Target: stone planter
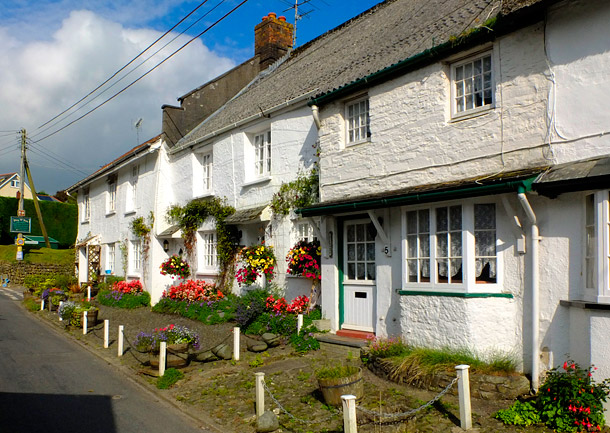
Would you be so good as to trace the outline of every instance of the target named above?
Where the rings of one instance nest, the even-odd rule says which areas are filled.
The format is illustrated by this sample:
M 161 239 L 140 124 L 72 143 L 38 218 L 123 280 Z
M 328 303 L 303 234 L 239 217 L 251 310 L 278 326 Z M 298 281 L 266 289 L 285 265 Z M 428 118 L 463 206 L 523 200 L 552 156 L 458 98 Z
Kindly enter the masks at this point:
M 190 361 L 189 344 L 167 344 L 166 361 L 166 368 L 183 368 L 189 365 Z M 159 350 L 149 352 L 149 363 L 154 368 L 159 368 Z
M 358 399 L 362 398 L 364 391 L 363 371 L 359 367 L 357 372 L 349 376 L 338 378 L 328 378 L 324 379 L 318 378 L 318 383 L 326 404 L 334 406 L 341 406 L 342 403 L 341 398 L 342 395 L 354 395 Z

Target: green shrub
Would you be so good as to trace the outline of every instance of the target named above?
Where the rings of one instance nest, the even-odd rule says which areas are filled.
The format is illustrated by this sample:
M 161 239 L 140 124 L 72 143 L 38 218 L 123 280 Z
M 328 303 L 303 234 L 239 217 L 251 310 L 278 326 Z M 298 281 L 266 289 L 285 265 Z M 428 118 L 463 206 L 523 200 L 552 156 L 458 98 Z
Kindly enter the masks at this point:
M 546 379 L 539 392 L 537 401 L 542 421 L 550 428 L 559 431 L 569 432 L 594 429 L 604 425 L 603 404 L 607 399 L 610 389 L 610 379 L 606 379 L 600 383 L 595 383 L 592 377 L 595 367 L 584 369 L 569 359 L 560 367 L 555 368 L 549 371 Z
M 337 365 L 339 366 L 325 367 L 315 372 L 318 379 L 333 379 L 347 377 L 357 373 L 359 369 L 358 367 L 347 365 Z
M 368 343 L 368 352 L 371 358 L 387 358 L 405 355 L 409 353 L 409 349 L 400 338 L 391 338 L 387 339 L 381 338 L 376 338 Z
M 537 408 L 529 402 L 524 402 L 516 401 L 512 406 L 507 409 L 500 410 L 492 416 L 506 424 L 521 426 L 529 426 L 541 423 L 540 415 Z
M 173 314 L 180 315 L 187 318 L 200 321 L 206 324 L 210 324 L 224 323 L 234 319 L 234 296 L 230 295 L 215 302 L 191 302 L 166 298 L 161 298 L 159 302 L 152 308 L 153 312 L 165 314 Z
M 26 309 L 32 312 L 40 311 L 40 302 L 35 300 L 36 299 L 29 297 L 31 298 L 27 298 L 22 301 L 23 304 Z
M 305 353 L 313 350 L 317 350 L 320 348 L 320 344 L 318 340 L 313 336 L 313 332 L 318 331 L 313 325 L 311 326 L 302 328 L 300 333 L 293 333 L 290 337 L 290 342 L 296 352 L 301 353 Z
M 150 306 L 150 294 L 147 292 L 143 292 L 136 294 L 125 293 L 109 290 L 101 290 L 98 294 L 96 298 L 99 303 L 103 305 L 120 308 L 131 309 L 142 307 Z
M 180 371 L 174 368 L 170 368 L 165 371 L 164 375 L 158 378 L 157 383 L 157 389 L 168 389 L 178 381 L 184 377 L 184 374 Z

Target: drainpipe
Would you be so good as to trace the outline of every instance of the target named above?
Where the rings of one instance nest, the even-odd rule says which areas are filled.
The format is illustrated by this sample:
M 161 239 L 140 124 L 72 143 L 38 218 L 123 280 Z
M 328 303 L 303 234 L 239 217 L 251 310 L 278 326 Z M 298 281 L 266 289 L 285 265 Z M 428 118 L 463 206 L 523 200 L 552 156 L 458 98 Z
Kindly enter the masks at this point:
M 321 124 L 319 116 L 319 110 L 317 105 L 313 105 L 311 106 L 313 118 L 316 126 L 319 131 Z
M 540 312 L 539 301 L 539 243 L 540 239 L 536 216 L 526 196 L 524 187 L 518 187 L 518 198 L 531 224 L 531 249 L 530 253 L 531 265 L 531 287 L 532 297 L 531 302 L 532 324 L 532 357 L 531 361 L 532 377 L 532 390 L 537 393 L 539 386 L 539 367 L 540 361 L 539 338 L 539 316 Z

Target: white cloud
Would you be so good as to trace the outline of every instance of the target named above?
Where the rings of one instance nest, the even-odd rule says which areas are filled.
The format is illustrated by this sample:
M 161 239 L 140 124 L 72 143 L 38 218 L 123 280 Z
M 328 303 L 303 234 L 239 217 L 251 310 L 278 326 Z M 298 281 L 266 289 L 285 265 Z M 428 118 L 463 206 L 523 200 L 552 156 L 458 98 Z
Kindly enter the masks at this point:
M 45 132 L 35 128 L 78 100 L 139 53 L 162 34 L 156 30 L 128 28 L 115 20 L 109 20 L 90 10 L 71 11 L 51 35 L 38 34 L 35 40 L 30 37 L 23 37 L 0 26 L 0 102 L 0 131 L 15 130 L 25 127 L 30 137 L 36 140 L 55 130 L 59 125 Z M 133 124 L 139 118 L 143 119 L 140 142 L 159 133 L 161 126 L 161 104 L 176 104 L 176 98 L 232 67 L 234 61 L 219 56 L 207 49 L 198 39 L 118 97 L 74 125 L 35 146 L 29 155 L 37 188 L 51 193 L 69 186 L 85 176 L 65 170 L 50 159 L 40 155 L 36 147 L 41 146 L 59 156 L 71 165 L 79 167 L 89 173 L 138 144 Z M 188 41 L 187 36 L 181 36 L 175 42 L 105 94 L 93 104 L 78 112 L 70 120 L 74 119 L 117 92 L 156 64 L 176 48 Z M 18 171 L 18 152 L 3 153 L 7 146 L 18 143 L 15 138 L 0 138 L 0 173 Z M 155 13 L 160 13 L 169 2 L 156 2 Z M 121 20 L 133 12 L 122 10 Z

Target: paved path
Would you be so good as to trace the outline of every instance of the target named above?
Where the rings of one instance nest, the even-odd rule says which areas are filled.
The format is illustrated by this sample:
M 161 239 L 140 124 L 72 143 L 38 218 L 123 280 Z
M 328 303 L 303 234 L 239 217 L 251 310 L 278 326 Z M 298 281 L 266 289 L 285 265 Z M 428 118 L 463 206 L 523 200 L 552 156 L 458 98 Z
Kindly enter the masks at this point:
M 23 296 L 19 291 L 0 287 L 0 432 L 7 433 L 66 432 L 135 433 L 141 432 L 154 433 L 169 432 L 176 433 L 207 432 L 168 404 L 159 400 L 150 393 L 74 342 L 66 339 L 25 312 L 18 303 Z

